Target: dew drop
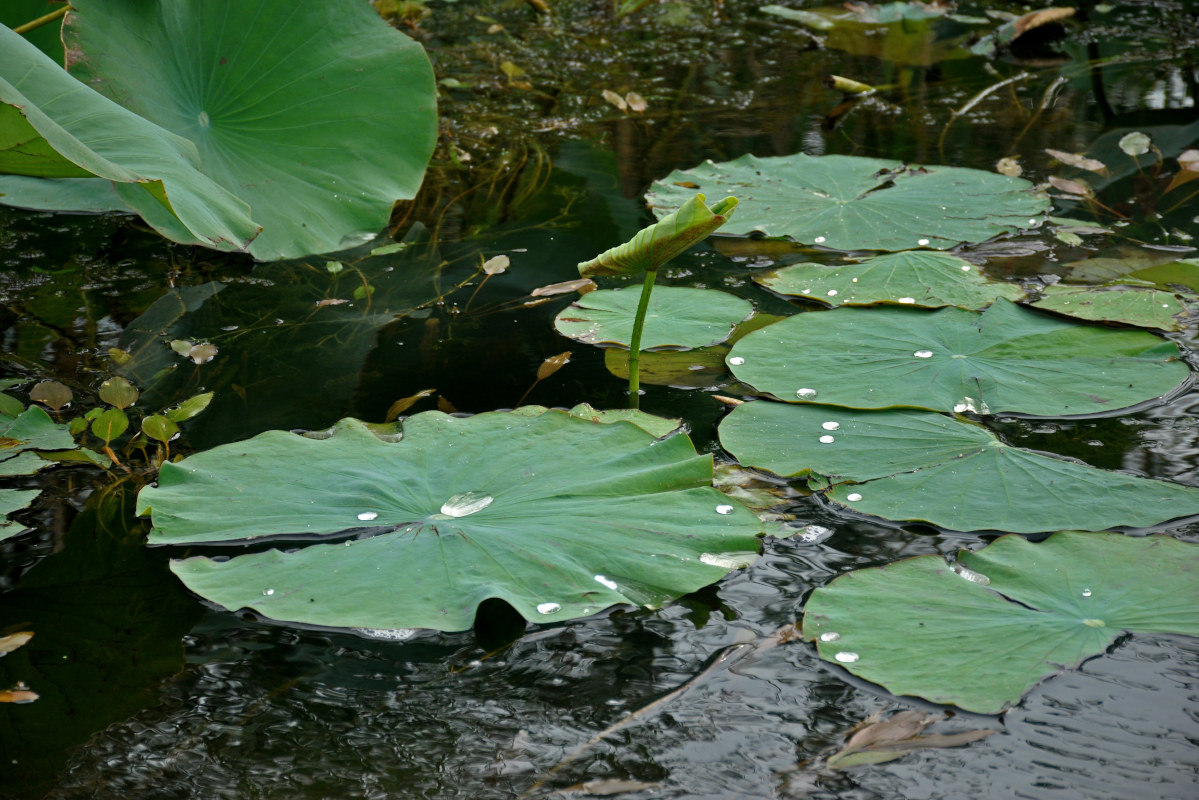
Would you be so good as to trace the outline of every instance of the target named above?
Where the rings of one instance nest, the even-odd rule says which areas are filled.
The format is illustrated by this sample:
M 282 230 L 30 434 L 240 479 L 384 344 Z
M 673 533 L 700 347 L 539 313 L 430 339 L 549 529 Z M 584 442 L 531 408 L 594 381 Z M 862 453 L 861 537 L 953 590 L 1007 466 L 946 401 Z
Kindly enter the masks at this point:
M 826 296 L 833 297 L 838 295 L 838 291 L 834 289 L 830 290 L 829 289 Z
M 854 492 L 847 495 L 846 499 L 850 502 L 856 502 L 862 500 L 862 494 Z
M 915 304 L 915 299 L 911 297 L 902 297 L 898 299 L 898 303 L 903 304 Z
M 262 593 L 265 596 L 271 596 L 275 593 L 274 589 L 269 588 L 263 590 Z
M 1091 589 L 1087 588 L 1085 588 L 1082 592 L 1082 596 L 1085 597 L 1091 597 L 1092 593 Z
M 745 363 L 745 359 L 739 356 L 729 357 L 728 362 L 729 364 L 735 366 L 743 365 Z
M 828 444 L 833 443 L 836 439 L 831 435 L 824 435 L 819 438 L 820 443 Z
M 732 505 L 725 504 L 721 504 L 716 507 L 716 513 L 723 515 L 728 515 L 733 513 L 734 509 Z
M 918 245 L 923 246 L 930 244 L 930 240 L 926 238 L 922 238 L 918 240 Z
M 839 422 L 833 421 L 827 421 L 822 423 L 822 428 L 825 430 L 834 431 L 839 430 L 840 426 Z
M 920 350 L 913 353 L 914 357 L 925 359 L 933 357 L 932 351 L 926 350 Z
M 855 277 L 851 279 L 852 284 L 853 283 L 856 283 L 860 280 L 856 277 Z
M 835 632 L 827 632 L 820 635 L 819 639 L 823 642 L 831 642 L 839 640 L 841 637 L 839 633 Z
M 617 590 L 618 587 L 615 581 L 609 579 L 602 575 L 594 575 L 594 580 L 604 586 L 612 590 Z
M 816 396 L 817 394 L 816 390 L 809 388 L 801 388 L 796 391 L 797 397 L 804 399 L 809 399 Z
M 818 244 L 823 243 L 826 241 L 826 237 L 822 236 L 818 236 L 813 239 L 814 243 Z
M 859 661 L 859 656 L 857 653 L 845 651 L 842 651 L 835 654 L 834 658 L 839 662 L 844 663 L 853 663 Z
M 984 586 L 990 585 L 991 581 L 989 577 L 976 571 L 970 569 L 959 563 L 954 563 L 951 568 L 953 572 L 962 578 L 970 582 Z
M 557 612 L 562 608 L 559 604 L 551 602 L 538 604 L 536 608 L 539 613 L 549 615 Z
M 441 514 L 450 518 L 458 518 L 474 514 L 489 506 L 495 500 L 491 495 L 481 492 L 472 491 L 453 495 L 441 506 Z
M 367 512 L 362 512 L 357 515 L 357 519 L 361 521 L 370 521 L 374 520 L 378 517 L 378 513 L 373 511 L 365 511 Z

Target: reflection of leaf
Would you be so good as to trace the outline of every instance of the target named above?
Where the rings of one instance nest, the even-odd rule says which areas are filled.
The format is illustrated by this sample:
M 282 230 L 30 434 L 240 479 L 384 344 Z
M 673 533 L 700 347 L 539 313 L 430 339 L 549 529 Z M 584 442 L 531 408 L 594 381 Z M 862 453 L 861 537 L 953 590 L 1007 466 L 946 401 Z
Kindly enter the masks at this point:
M 1199 635 L 1199 590 L 1193 577 L 1199 566 L 1199 547 L 1165 536 L 1131 537 L 1120 534 L 1059 533 L 1036 545 L 1019 536 L 1004 536 L 980 551 L 960 554 L 955 570 L 939 556 L 922 556 L 845 574 L 813 592 L 805 607 L 803 638 L 816 642 L 821 657 L 900 695 L 912 695 L 982 713 L 1000 713 L 1040 681 L 1103 652 L 1126 631 Z
M 530 621 L 551 622 L 584 616 L 623 602 L 653 607 L 722 578 L 733 564 L 755 558 L 759 525 L 754 515 L 711 488 L 711 455 L 698 455 L 686 435 L 660 438 L 620 419 L 601 424 L 544 408 L 460 418 L 427 411 L 406 419 L 401 439 L 383 442 L 356 420 L 343 420 L 329 437 L 318 440 L 276 431 L 163 465 L 157 486 L 141 490 L 138 512 L 153 515 L 152 544 L 232 542 L 263 537 L 345 535 L 366 527 L 377 535 L 288 551 L 272 550 L 221 561 L 196 557 L 174 562 L 171 569 L 194 591 L 230 609 L 252 608 L 273 619 L 321 625 L 389 629 L 420 627 L 448 630 L 469 629 L 483 600 L 500 597 Z
M 859 512 L 893 520 L 921 521 L 958 531 L 993 530 L 1034 533 L 1068 528 L 1099 531 L 1119 526 L 1144 527 L 1199 513 L 1199 488 L 1108 471 L 1004 444 L 985 428 L 935 413 L 897 410 L 863 412 L 818 405 L 791 405 L 759 401 L 738 406 L 719 425 L 721 445 L 742 463 L 784 476 L 810 476 L 812 489 L 825 489 L 829 500 Z
M 899 161 L 847 156 L 809 156 L 803 153 L 779 158 L 759 158 L 750 154 L 722 164 L 707 162 L 689 170 L 677 171 L 654 183 L 646 197 L 658 215 L 666 215 L 693 192 L 678 189 L 677 182 L 688 181 L 716 197 L 734 191 L 742 201 L 738 214 L 721 229 L 724 234 L 747 234 L 756 231 L 772 236 L 786 236 L 802 242 L 843 250 L 906 250 L 921 247 L 944 250 L 964 242 L 980 242 L 1033 224 L 1050 206 L 1048 199 L 1033 192 L 1032 184 L 1024 180 L 979 170 L 950 167 L 905 165 Z

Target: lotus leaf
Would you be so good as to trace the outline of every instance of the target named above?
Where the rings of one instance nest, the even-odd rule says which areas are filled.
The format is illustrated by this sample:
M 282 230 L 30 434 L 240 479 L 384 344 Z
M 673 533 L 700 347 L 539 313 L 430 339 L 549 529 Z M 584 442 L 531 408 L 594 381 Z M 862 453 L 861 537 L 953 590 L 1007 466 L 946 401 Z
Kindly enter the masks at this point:
M 763 233 L 840 250 L 905 250 L 923 247 L 941 250 L 966 242 L 981 242 L 998 235 L 1036 225 L 1051 203 L 1026 181 L 980 170 L 939 166 L 909 166 L 897 161 L 849 156 L 796 155 L 763 159 L 749 154 L 719 165 L 709 161 L 690 170 L 676 171 L 654 184 L 646 198 L 660 217 L 671 213 L 697 189 L 715 196 L 736 193 L 741 202 L 737 215 L 720 230 L 727 234 Z
M 742 463 L 784 476 L 811 476 L 812 489 L 827 488 L 827 498 L 853 510 L 891 520 L 920 521 L 957 531 L 992 530 L 1031 533 L 1069 528 L 1096 531 L 1122 526 L 1146 527 L 1179 517 L 1199 514 L 1199 488 L 1118 473 L 1009 446 L 981 426 L 932 413 L 915 411 L 854 411 L 826 406 L 756 402 L 737 407 L 720 425 L 720 443 Z
M 980 309 L 990 305 L 998 296 L 1015 301 L 1024 295 L 1023 289 L 1016 284 L 989 280 L 982 275 L 976 265 L 945 253 L 922 251 L 905 251 L 882 255 L 854 264 L 827 266 L 811 263 L 795 264 L 755 276 L 755 282 L 777 293 L 804 297 L 833 305 L 864 305 L 887 302 L 932 307 L 951 305 L 968 309 Z
M 711 488 L 712 462 L 681 435 L 659 439 L 631 423 L 584 420 L 560 411 L 491 412 L 464 419 L 428 411 L 403 420 L 401 438 L 384 441 L 356 420 L 342 420 L 327 438 L 316 439 L 275 431 L 163 465 L 158 484 L 139 493 L 138 513 L 153 516 L 152 544 L 234 543 L 264 538 L 339 539 L 336 544 L 316 543 L 294 552 L 272 550 L 222 561 L 199 557 L 173 562 L 172 568 L 195 592 L 230 609 L 251 608 L 269 617 L 292 622 L 377 629 L 426 628 L 461 630 L 470 627 L 480 602 L 500 597 L 531 621 L 552 622 L 592 614 L 614 604 L 633 603 L 652 607 L 720 579 L 731 568 L 753 560 L 760 525 L 752 513 Z
M 1199 547 L 1164 536 L 1129 537 L 1118 534 L 1059 533 L 1036 545 L 1018 536 L 1005 536 L 978 552 L 962 553 L 953 568 L 938 556 L 920 556 L 879 567 L 850 572 L 815 590 L 805 606 L 803 637 L 816 642 L 821 657 L 900 695 L 911 695 L 981 713 L 1000 713 L 1042 680 L 1104 652 L 1126 631 L 1199 635 L 1199 584 L 1193 578 L 1199 566 Z
M 34 500 L 41 490 L 17 490 L 4 488 L 0 490 L 0 538 L 0 542 L 21 532 L 20 528 L 12 529 L 13 522 L 8 518 L 10 514 L 28 507 Z
M 1187 306 L 1176 293 L 1153 288 L 1123 285 L 1097 287 L 1053 285 L 1045 288 L 1041 299 L 1031 304 L 1035 307 L 1086 320 L 1122 322 L 1132 325 L 1163 330 L 1178 330 L 1182 327 L 1179 317 L 1188 313 Z
M 785 401 L 807 401 L 859 408 L 911 407 L 984 413 L 1010 412 L 1056 416 L 1109 412 L 1167 394 L 1190 375 L 1177 346 L 1148 332 L 1099 328 L 1047 317 L 1000 299 L 983 313 L 947 308 L 932 312 L 894 308 L 864 309 L 847 308 L 799 314 L 745 337 L 732 348 L 728 361 L 736 378 Z
M 659 286 L 650 298 L 641 345 L 643 349 L 664 347 L 689 349 L 714 345 L 727 340 L 737 325 L 751 315 L 754 308 L 748 301 L 723 292 L 683 287 Z M 638 293 L 626 290 L 598 290 L 586 294 L 561 312 L 555 320 L 555 327 L 562 335 L 589 343 L 629 346 L 639 300 Z

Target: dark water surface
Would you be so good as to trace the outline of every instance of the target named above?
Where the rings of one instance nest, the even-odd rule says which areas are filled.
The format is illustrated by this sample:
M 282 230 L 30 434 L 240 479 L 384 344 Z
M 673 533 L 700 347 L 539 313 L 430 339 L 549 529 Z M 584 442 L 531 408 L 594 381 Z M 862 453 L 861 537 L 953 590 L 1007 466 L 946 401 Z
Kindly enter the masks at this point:
M 599 349 L 558 337 L 550 320 L 574 295 L 527 307 L 531 289 L 578 276 L 574 264 L 622 241 L 651 220 L 639 196 L 673 168 L 744 155 L 851 154 L 991 169 L 999 158 L 1017 156 L 1032 181 L 1063 174 L 1043 148 L 1100 155 L 1131 130 L 1150 134 L 1167 164 L 1199 142 L 1199 17 L 1187 4 L 1134 2 L 1085 7 L 1069 25 L 991 60 L 954 46 L 982 26 L 918 25 L 818 44 L 797 25 L 759 13 L 751 2 L 652 3 L 641 13 L 617 19 L 611 2 L 548 2 L 557 12 L 549 23 L 528 3 L 437 3 L 408 30 L 425 42 L 441 77 L 460 81 L 442 97 L 445 137 L 421 198 L 398 209 L 396 233 L 413 244 L 400 254 L 358 262 L 365 250 L 339 256 L 377 287 L 370 300 L 314 309 L 320 299 L 350 297 L 357 278 L 326 271 L 326 256 L 270 266 L 166 244 L 130 220 L 0 211 L 3 377 L 55 377 L 77 388 L 76 414 L 97 402 L 91 391 L 111 373 L 109 347 L 148 353 L 130 376 L 143 392 L 139 407 L 155 410 L 207 389 L 218 392 L 211 408 L 187 424 L 176 449 L 200 450 L 270 429 L 325 428 L 344 415 L 380 421 L 395 400 L 435 388 L 412 412 L 445 404 L 467 414 L 515 406 L 544 358 L 570 349 L 572 362 L 532 391 L 528 403 L 622 407 L 627 399 Z M 1108 653 L 1041 685 L 1001 718 L 958 714 L 930 732 L 991 728 L 999 732 L 963 748 L 916 752 L 898 761 L 836 773 L 804 769 L 873 712 L 929 707 L 860 682 L 797 641 L 705 673 L 726 648 L 763 639 L 800 616 L 807 593 L 845 571 L 908 556 L 980 547 L 996 537 L 860 520 L 792 491 L 792 525 L 828 527 L 830 539 L 768 539 L 757 564 L 657 612 L 625 608 L 555 627 L 534 627 L 507 648 L 490 646 L 502 633 L 423 634 L 403 643 L 268 624 L 202 605 L 169 574 L 166 552 L 142 547 L 146 524 L 131 515 L 138 477 L 114 478 L 77 466 L 23 481 L 46 492 L 20 520 L 33 530 L 0 545 L 0 627 L 36 630 L 33 642 L 0 660 L 0 689 L 25 680 L 41 697 L 27 706 L 0 705 L 0 796 L 19 798 L 518 798 L 600 731 L 682 685 L 688 690 L 563 765 L 534 796 L 590 781 L 637 781 L 621 796 L 675 798 L 1193 798 L 1199 796 L 1199 641 L 1180 635 L 1123 637 Z M 1074 261 L 1176 259 L 1199 233 L 1199 205 L 1151 168 L 1091 177 L 1108 211 L 1064 198 L 1056 210 L 1112 229 L 1069 245 L 1038 229 L 965 250 L 997 279 L 1069 274 Z M 1199 389 L 1189 388 L 1153 407 L 1103 420 L 994 420 L 991 427 L 1014 444 L 1071 456 L 1098 466 L 1199 485 Z M 717 238 L 674 262 L 659 282 L 719 288 L 750 298 L 761 313 L 790 313 L 795 306 L 754 286 L 750 274 L 782 263 L 839 257 L 789 245 L 767 253 Z M 691 387 L 647 385 L 643 409 L 688 420 L 697 448 L 713 450 L 727 374 L 698 373 Z M 220 348 L 213 362 L 194 366 L 161 346 L 165 338 L 204 339 Z M 819 81 L 831 72 L 886 88 L 850 105 Z M 455 290 L 484 259 L 502 252 L 513 264 L 471 299 L 474 285 Z M 642 94 L 648 110 L 627 117 L 602 100 L 602 89 Z M 1154 529 L 1199 542 L 1193 521 Z M 979 92 L 1013 77 L 1014 81 L 962 111 Z M 1195 327 L 1170 335 L 1193 351 Z

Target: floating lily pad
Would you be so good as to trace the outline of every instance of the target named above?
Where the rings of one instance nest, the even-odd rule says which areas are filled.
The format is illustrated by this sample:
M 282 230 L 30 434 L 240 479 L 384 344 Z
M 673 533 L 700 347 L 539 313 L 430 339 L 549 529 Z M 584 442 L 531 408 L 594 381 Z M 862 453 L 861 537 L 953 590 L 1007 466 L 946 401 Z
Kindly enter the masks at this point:
M 754 276 L 755 282 L 779 294 L 804 297 L 833 305 L 865 305 L 885 302 L 926 307 L 955 306 L 968 309 L 982 309 L 999 297 L 1015 301 L 1024 295 L 1022 288 L 1016 284 L 990 280 L 981 275 L 976 265 L 945 253 L 925 251 L 906 251 L 881 255 L 858 263 L 834 266 L 806 263 L 796 264 Z
M 28 507 L 39 494 L 41 490 L 17 490 L 4 488 L 0 490 L 0 542 L 21 532 L 20 527 L 13 529 L 13 522 L 8 518 L 10 514 Z
M 335 544 L 316 543 L 292 553 L 276 550 L 219 561 L 198 557 L 174 562 L 171 567 L 193 591 L 230 609 L 251 608 L 274 619 L 301 623 L 381 629 L 422 627 L 456 631 L 471 627 L 478 604 L 489 598 L 503 598 L 529 620 L 551 622 L 592 614 L 614 604 L 633 603 L 652 607 L 720 579 L 732 567 L 753 560 L 760 525 L 752 513 L 711 488 L 712 457 L 697 454 L 685 435 L 659 439 L 630 423 L 585 420 L 557 410 L 537 414 L 492 412 L 464 419 L 428 411 L 404 420 L 401 439 L 384 442 L 358 421 L 344 419 L 327 438 L 316 439 L 275 431 L 163 465 L 157 486 L 141 490 L 137 512 L 153 516 L 152 544 L 232 543 L 264 538 L 339 539 Z
M 725 234 L 761 233 L 842 250 L 904 250 L 922 247 L 943 250 L 964 242 L 978 242 L 1036 224 L 1051 204 L 1047 197 L 1034 192 L 1031 182 L 986 171 L 940 166 L 909 166 L 897 161 L 848 156 L 810 156 L 803 154 L 773 158 L 759 158 L 751 154 L 719 165 L 709 161 L 690 170 L 680 170 L 655 183 L 646 197 L 659 217 L 671 213 L 698 189 L 714 197 L 735 193 L 741 202 L 736 215 L 719 230 Z
M 957 531 L 996 530 L 1025 533 L 1071 529 L 1099 531 L 1121 526 L 1144 527 L 1199 513 L 1199 488 L 1104 470 L 1006 445 L 983 427 L 934 413 L 914 411 L 852 411 L 836 407 L 753 402 L 737 407 L 719 426 L 721 445 L 744 464 L 785 476 L 810 476 L 812 489 L 826 489 L 829 500 L 866 514 L 897 521 L 920 521 Z
M 785 401 L 806 401 L 859 408 L 911 407 L 983 413 L 1011 412 L 1055 416 L 1108 412 L 1165 395 L 1190 375 L 1177 346 L 1148 332 L 1099 328 L 1051 318 L 999 299 L 983 314 L 950 307 L 933 312 L 892 308 L 862 309 L 849 308 L 799 314 L 745 337 L 732 348 L 728 361 L 736 378 Z
M 1187 306 L 1176 293 L 1153 288 L 1122 285 L 1097 287 L 1052 285 L 1043 290 L 1043 298 L 1031 304 L 1036 307 L 1087 320 L 1121 322 L 1136 326 L 1168 330 L 1179 330 L 1182 326 L 1179 317 L 1188 314 Z
M 816 642 L 821 657 L 898 695 L 911 695 L 981 713 L 1000 713 L 1040 681 L 1102 653 L 1127 631 L 1199 635 L 1199 585 L 1193 577 L 1199 568 L 1199 548 L 1164 536 L 1128 537 L 1117 534 L 1059 533 L 1036 545 L 1018 536 L 1006 536 L 980 551 L 960 554 L 957 571 L 938 556 L 920 556 L 880 567 L 850 572 L 815 590 L 805 606 L 803 637 Z
M 688 349 L 714 345 L 727 340 L 737 325 L 751 315 L 754 309 L 748 301 L 723 292 L 683 287 L 661 286 L 655 288 L 649 303 L 642 340 L 642 349 L 666 347 Z M 640 292 L 626 289 L 622 290 L 600 290 L 587 293 L 560 313 L 555 320 L 555 327 L 562 335 L 592 344 L 629 346 Z

